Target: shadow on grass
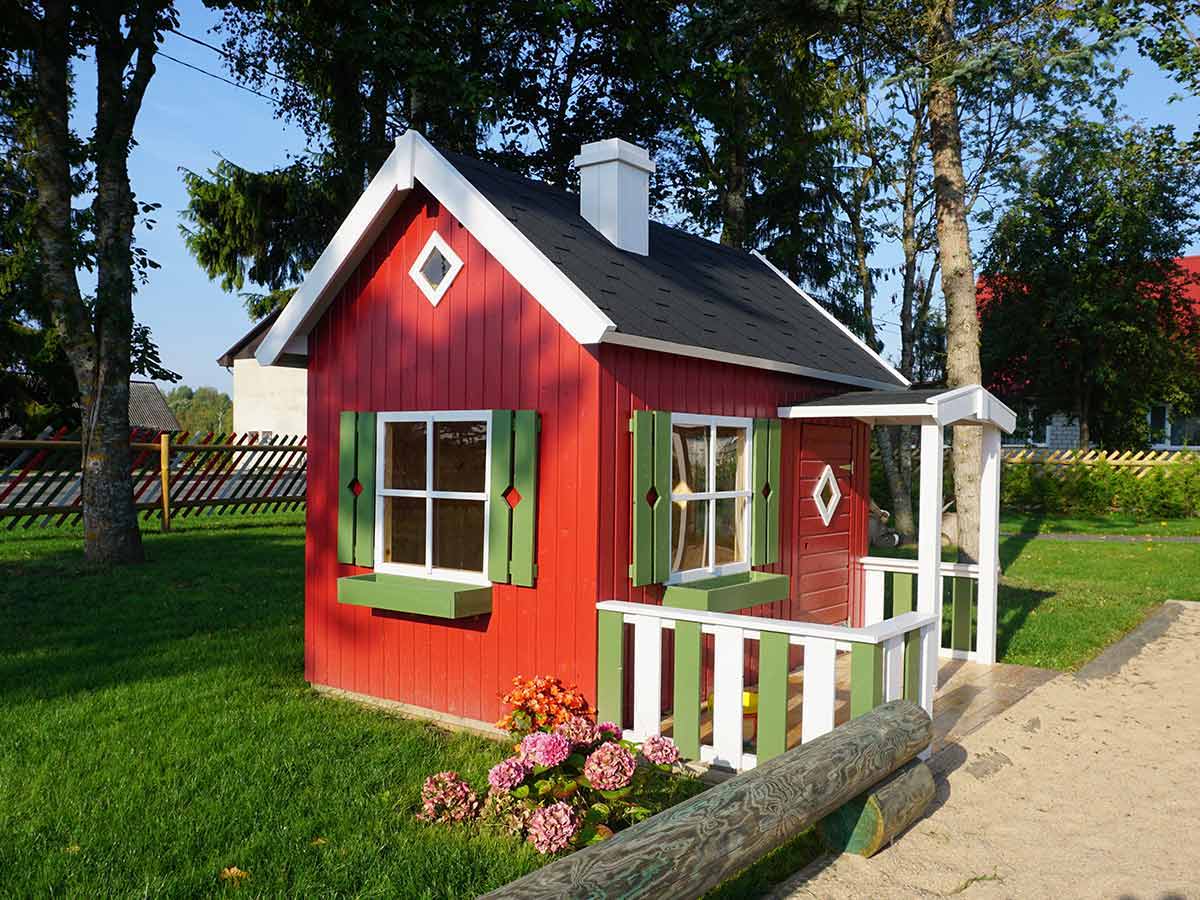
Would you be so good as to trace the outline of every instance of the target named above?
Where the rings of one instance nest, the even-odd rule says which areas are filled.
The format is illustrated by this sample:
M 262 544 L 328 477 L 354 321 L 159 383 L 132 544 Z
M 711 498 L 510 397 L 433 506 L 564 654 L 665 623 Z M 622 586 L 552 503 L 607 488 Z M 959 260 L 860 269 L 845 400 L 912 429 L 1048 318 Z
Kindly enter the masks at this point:
M 39 542 L 36 558 L 25 558 L 21 547 L 5 546 L 0 569 L 0 615 L 6 626 L 0 633 L 0 695 L 10 699 L 20 696 L 43 699 L 120 684 L 181 675 L 223 666 L 236 666 L 257 679 L 279 669 L 281 651 L 294 655 L 295 641 L 279 640 L 287 630 L 302 628 L 303 584 L 303 535 L 286 529 L 259 529 L 257 533 L 223 529 L 174 535 L 148 543 L 146 564 L 110 569 L 85 563 L 73 541 L 63 539 L 58 549 Z
M 746 898 L 761 897 L 771 888 L 787 880 L 819 858 L 826 851 L 814 828 L 810 828 L 792 840 L 768 854 L 754 864 L 706 895 L 706 900 L 742 900 Z
M 1003 661 L 1011 642 L 1029 617 L 1044 601 L 1056 595 L 1054 592 L 1001 584 L 998 593 L 997 652 L 997 659 Z

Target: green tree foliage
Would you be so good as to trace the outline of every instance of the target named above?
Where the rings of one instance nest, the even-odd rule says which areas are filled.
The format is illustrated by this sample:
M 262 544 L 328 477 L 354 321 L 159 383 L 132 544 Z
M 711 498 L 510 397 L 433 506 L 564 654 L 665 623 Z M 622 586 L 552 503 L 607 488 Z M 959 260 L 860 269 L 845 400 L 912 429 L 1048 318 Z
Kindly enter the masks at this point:
M 1131 20 L 1140 25 L 1137 41 L 1140 50 L 1173 76 L 1186 89 L 1194 95 L 1200 95 L 1200 3 L 1195 0 L 1150 0 L 1145 3 L 1131 4 L 1121 11 L 1122 15 L 1103 20 L 1106 26 L 1115 29 L 1128 25 L 1126 20 Z
M 222 25 L 225 53 L 234 76 L 277 100 L 277 115 L 304 128 L 311 150 L 287 166 L 255 173 L 224 159 L 209 173 L 184 172 L 190 199 L 184 232 L 188 246 L 208 275 L 228 290 L 242 291 L 249 312 L 257 318 L 286 301 L 405 128 L 416 128 L 444 149 L 482 155 L 515 170 L 566 185 L 575 177 L 569 164 L 582 142 L 615 133 L 651 144 L 664 116 L 664 100 L 638 77 L 648 63 L 636 44 L 639 31 L 652 34 L 663 18 L 659 6 L 618 0 L 562 4 L 545 0 L 395 3 L 265 0 L 226 5 Z
M 37 188 L 23 148 L 29 136 L 28 112 L 35 98 L 32 74 L 19 55 L 13 55 L 0 70 L 0 432 L 14 426 L 26 435 L 37 434 L 44 426 L 64 424 L 78 415 L 79 392 L 45 288 L 39 247 L 34 228 Z M 180 376 L 164 367 L 148 326 L 134 322 L 131 346 L 132 372 L 160 381 L 177 381 Z M 92 231 L 93 215 L 90 206 L 71 210 L 77 265 L 92 270 L 95 265 L 95 243 Z M 70 152 L 74 192 L 79 196 L 96 190 L 85 142 L 73 137 Z M 141 276 L 152 263 L 143 253 L 136 253 L 135 261 Z
M 229 395 L 212 387 L 201 387 L 194 390 L 186 385 L 180 385 L 173 388 L 166 396 L 166 403 L 178 420 L 183 430 L 193 433 L 226 433 L 232 428 L 233 405 Z
M 1194 176 L 1196 159 L 1177 144 L 1171 129 L 1134 127 L 1124 131 L 1080 120 L 1056 132 L 1035 168 L 1026 176 L 1010 209 L 1000 218 L 987 253 L 984 274 L 991 296 L 982 316 L 985 373 L 989 382 L 1004 392 L 1033 400 L 1044 411 L 1065 410 L 1079 417 L 1082 447 L 1093 439 L 1111 448 L 1146 443 L 1146 411 L 1151 402 L 1170 402 L 1188 413 L 1200 388 L 1200 321 L 1187 293 L 1189 275 L 1173 262 L 1196 232 L 1200 188 Z

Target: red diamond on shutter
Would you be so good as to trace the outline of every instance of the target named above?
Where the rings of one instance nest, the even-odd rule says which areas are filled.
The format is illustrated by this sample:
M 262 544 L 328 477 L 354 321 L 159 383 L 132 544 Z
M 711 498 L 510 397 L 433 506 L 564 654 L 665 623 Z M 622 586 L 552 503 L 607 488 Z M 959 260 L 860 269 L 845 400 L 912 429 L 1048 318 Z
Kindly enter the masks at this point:
M 351 480 L 347 486 L 350 491 L 357 497 L 361 495 L 363 491 L 363 486 L 356 478 Z
M 507 504 L 511 509 L 515 509 L 520 502 L 522 498 L 518 490 L 514 487 L 510 487 L 503 492 L 502 497 Z
M 645 496 L 646 502 L 650 507 L 654 507 L 659 496 L 655 488 L 651 487 L 647 492 Z

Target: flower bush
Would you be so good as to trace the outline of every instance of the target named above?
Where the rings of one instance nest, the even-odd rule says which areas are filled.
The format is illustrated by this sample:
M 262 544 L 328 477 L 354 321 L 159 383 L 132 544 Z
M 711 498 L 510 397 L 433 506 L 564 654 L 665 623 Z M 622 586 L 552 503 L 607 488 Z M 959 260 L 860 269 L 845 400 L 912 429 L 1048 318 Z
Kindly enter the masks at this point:
M 439 773 L 426 780 L 419 819 L 432 823 L 455 824 L 476 821 L 477 825 L 527 840 L 542 854 L 558 853 L 604 839 L 671 803 L 682 784 L 678 747 L 667 737 L 652 736 L 640 745 L 624 739 L 616 723 L 595 723 L 595 713 L 580 693 L 552 678 L 517 679 L 505 700 L 516 708 L 500 722 L 519 739 L 515 753 L 490 769 L 486 799 L 480 803 L 473 789 L 454 772 Z
M 501 698 L 502 702 L 512 706 L 513 710 L 496 723 L 498 727 L 520 737 L 535 731 L 547 730 L 556 725 L 565 723 L 574 717 L 581 717 L 594 722 L 595 710 L 590 707 L 581 693 L 573 686 L 565 686 L 559 678 L 544 676 L 527 679 L 518 676 L 513 679 L 513 689 Z

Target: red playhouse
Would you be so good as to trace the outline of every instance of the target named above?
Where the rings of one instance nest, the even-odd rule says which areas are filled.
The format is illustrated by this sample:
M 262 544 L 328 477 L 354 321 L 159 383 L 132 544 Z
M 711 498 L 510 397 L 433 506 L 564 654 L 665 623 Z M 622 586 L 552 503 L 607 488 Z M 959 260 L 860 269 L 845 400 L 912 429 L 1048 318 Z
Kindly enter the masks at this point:
M 617 139 L 587 144 L 576 159 L 582 190 L 576 195 L 434 147 L 412 130 L 403 136 L 256 351 L 261 364 L 307 367 L 309 457 L 304 669 L 309 682 L 461 724 L 485 727 L 503 713 L 499 699 L 517 675 L 553 674 L 579 687 L 615 718 L 633 691 L 633 673 L 648 668 L 661 704 L 642 704 L 626 722 L 672 709 L 672 691 L 694 697 L 677 710 L 676 736 L 709 707 L 715 672 L 736 669 L 736 694 L 779 661 L 779 645 L 762 638 L 763 658 L 736 659 L 707 636 L 736 615 L 800 623 L 781 647 L 784 670 L 797 663 L 805 634 L 837 624 L 850 634 L 868 623 L 865 602 L 870 423 L 900 398 L 935 410 L 945 392 L 917 392 L 887 363 L 758 254 L 737 251 L 648 220 L 648 183 L 654 166 L 645 150 Z M 633 623 L 611 601 L 658 605 L 684 616 L 628 641 Z M 871 417 L 839 396 L 879 403 Z M 694 627 L 695 648 L 672 649 Z M 928 615 L 914 626 L 932 634 Z M 732 693 L 717 685 L 717 705 Z M 696 757 L 697 741 L 679 740 Z M 658 671 L 673 657 L 675 673 Z

